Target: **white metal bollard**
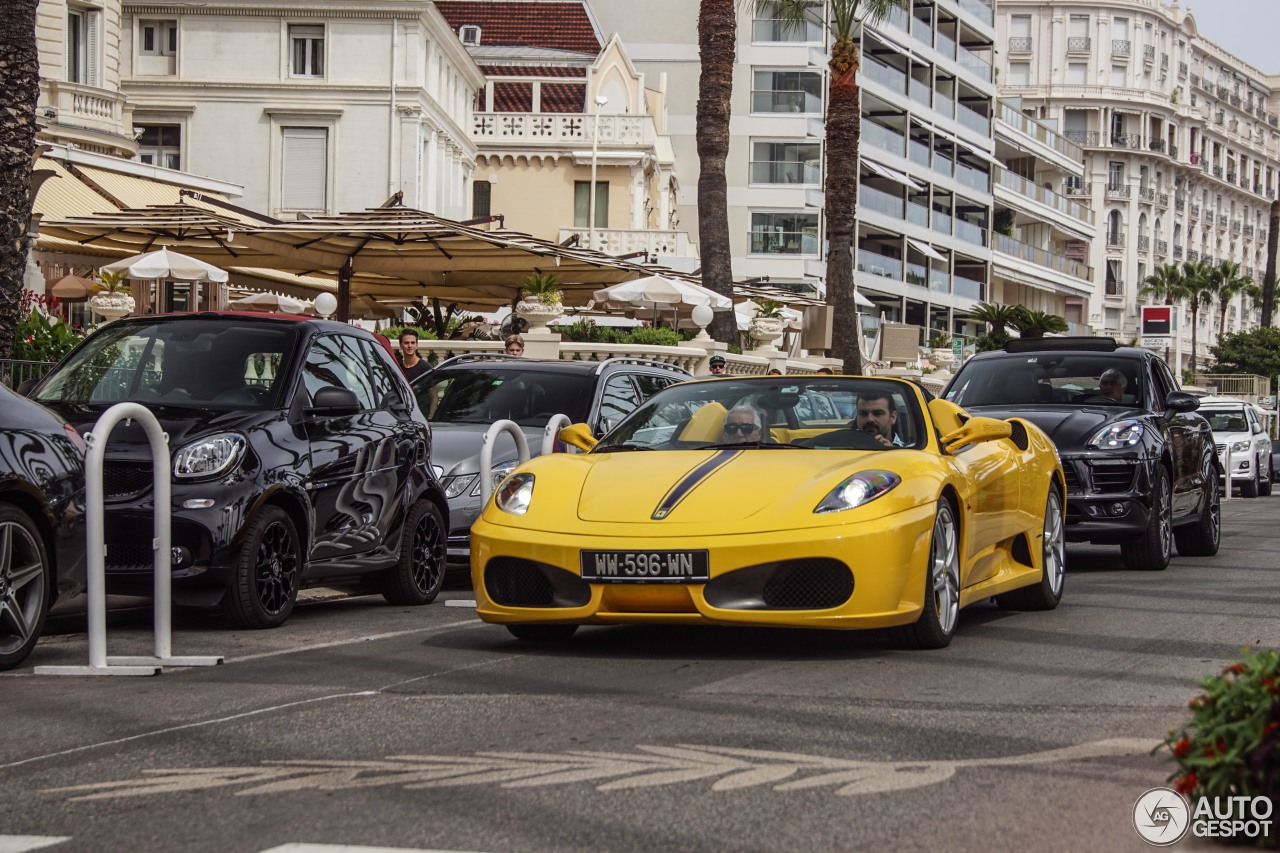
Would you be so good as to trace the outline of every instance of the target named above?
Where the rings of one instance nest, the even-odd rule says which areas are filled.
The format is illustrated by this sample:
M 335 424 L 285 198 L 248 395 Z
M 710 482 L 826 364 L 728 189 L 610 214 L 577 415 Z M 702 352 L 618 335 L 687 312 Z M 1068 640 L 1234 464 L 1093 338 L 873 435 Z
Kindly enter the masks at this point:
M 144 406 L 134 403 L 120 403 L 108 409 L 85 437 L 88 447 L 85 466 L 86 492 L 86 556 L 89 646 L 89 666 L 36 666 L 33 672 L 40 675 L 158 675 L 162 666 L 205 666 L 222 664 L 222 656 L 174 657 L 171 653 L 171 489 L 168 439 L 154 415 Z M 152 456 L 154 507 L 154 657 L 137 656 L 107 657 L 106 646 L 105 544 L 103 467 L 108 437 L 118 422 L 137 419 L 147 434 Z
M 494 485 L 491 472 L 493 449 L 497 436 L 504 431 L 511 434 L 516 444 L 519 464 L 526 462 L 530 457 L 528 442 L 523 432 L 515 422 L 510 420 L 500 420 L 491 425 L 483 437 L 480 458 L 480 466 L 482 509 L 488 502 L 494 490 Z
M 1232 456 L 1230 442 L 1228 442 L 1225 447 L 1223 453 L 1223 465 L 1225 474 L 1224 479 L 1224 487 L 1221 499 L 1225 501 L 1232 499 L 1232 488 L 1233 474 L 1231 466 Z
M 566 415 L 562 413 L 553 416 L 548 423 L 544 430 L 541 452 L 544 455 L 552 453 L 554 449 L 554 445 L 559 431 L 563 427 L 572 425 L 572 420 Z

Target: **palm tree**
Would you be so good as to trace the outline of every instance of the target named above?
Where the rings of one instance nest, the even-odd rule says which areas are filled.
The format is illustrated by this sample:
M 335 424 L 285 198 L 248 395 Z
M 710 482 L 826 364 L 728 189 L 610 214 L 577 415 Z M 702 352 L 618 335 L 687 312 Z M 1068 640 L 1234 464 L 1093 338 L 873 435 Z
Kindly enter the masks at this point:
M 892 8 L 902 6 L 901 0 L 828 0 L 829 27 L 833 40 L 830 57 L 824 152 L 826 169 L 824 185 L 827 249 L 826 302 L 833 307 L 833 356 L 842 359 L 844 373 L 857 374 L 863 372 L 859 342 L 862 333 L 854 297 L 854 275 L 852 253 L 858 182 L 858 164 L 860 133 L 860 100 L 856 76 L 861 60 L 858 44 L 863 24 L 874 24 L 884 18 Z M 822 4 L 807 0 L 757 0 L 757 8 L 793 28 L 803 27 Z
M 1193 376 L 1196 374 L 1198 339 L 1198 319 L 1201 308 L 1212 304 L 1214 289 L 1211 267 L 1202 261 L 1188 262 L 1183 263 L 1182 275 L 1184 280 L 1185 299 L 1191 310 L 1192 315 L 1191 356 L 1189 367 Z
M 1155 268 L 1152 273 L 1140 285 L 1139 296 L 1165 300 L 1165 304 L 1172 306 L 1186 298 L 1186 287 L 1181 268 L 1178 264 L 1163 264 Z
M 1019 306 L 1010 306 L 991 303 L 979 302 L 968 312 L 971 319 L 988 324 L 991 328 L 991 333 L 1004 333 L 1007 326 L 1015 326 L 1017 318 Z
M 1009 324 L 1017 329 L 1022 338 L 1043 338 L 1046 333 L 1058 334 L 1069 330 L 1069 325 L 1064 318 L 1041 311 L 1028 309 L 1023 306 L 1016 306 L 1013 310 L 1014 318 Z
M 20 301 L 30 246 L 28 234 L 33 202 L 32 170 L 36 149 L 36 107 L 39 95 L 39 59 L 36 40 L 36 11 L 39 0 L 9 0 L 0 19 L 0 113 L 5 117 L 0 123 L 0 358 L 9 358 L 20 311 Z
M 730 244 L 725 164 L 729 150 L 733 66 L 736 57 L 737 27 L 735 0 L 700 0 L 698 30 L 701 67 L 697 108 L 696 146 L 699 158 L 698 205 L 699 251 L 703 285 L 728 298 L 733 296 L 732 258 Z M 737 330 L 733 312 L 717 312 L 707 332 L 719 342 L 730 343 L 736 339 Z
M 1220 314 L 1218 336 L 1219 341 L 1225 334 L 1225 327 L 1228 307 L 1233 299 L 1238 295 L 1248 293 L 1249 288 L 1257 288 L 1248 277 L 1240 275 L 1240 266 L 1238 262 L 1224 260 L 1210 273 L 1214 284 L 1213 289 L 1217 297 Z

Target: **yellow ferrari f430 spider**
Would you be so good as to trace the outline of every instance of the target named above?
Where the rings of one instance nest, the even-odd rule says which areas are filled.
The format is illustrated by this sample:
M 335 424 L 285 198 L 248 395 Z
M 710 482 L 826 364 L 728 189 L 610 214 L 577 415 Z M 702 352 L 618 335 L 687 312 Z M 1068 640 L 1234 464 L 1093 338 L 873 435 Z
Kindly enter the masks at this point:
M 858 629 L 900 626 L 910 645 L 935 649 L 951 642 L 962 607 L 987 598 L 1014 610 L 1045 610 L 1057 607 L 1064 585 L 1063 472 L 1053 443 L 1031 422 L 971 417 L 955 404 L 929 397 L 911 382 L 884 378 L 789 375 L 682 383 L 657 394 L 597 441 L 585 423 L 564 429 L 561 440 L 588 452 L 545 454 L 518 467 L 502 482 L 472 529 L 471 565 L 479 615 L 524 639 L 566 639 L 582 624 L 692 623 Z

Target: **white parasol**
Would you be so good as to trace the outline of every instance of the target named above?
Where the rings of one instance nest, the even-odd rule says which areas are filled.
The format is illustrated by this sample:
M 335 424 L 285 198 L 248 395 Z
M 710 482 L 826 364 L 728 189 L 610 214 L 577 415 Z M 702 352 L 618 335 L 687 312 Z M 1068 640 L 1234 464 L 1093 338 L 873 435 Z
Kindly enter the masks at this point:
M 154 251 L 130 257 L 102 266 L 101 270 L 107 272 L 124 272 L 128 278 L 144 280 L 165 279 L 192 282 L 207 281 L 219 283 L 228 281 L 228 272 L 186 255 L 162 248 Z
M 605 307 L 616 309 L 635 308 L 661 308 L 665 307 L 707 305 L 717 311 L 729 310 L 733 307 L 730 299 L 700 285 L 659 275 L 653 275 L 610 286 L 594 292 L 593 297 L 597 304 L 604 303 Z
M 310 307 L 310 303 L 290 296 L 268 292 L 255 292 L 229 302 L 228 306 L 233 309 L 249 311 L 261 311 L 301 315 Z

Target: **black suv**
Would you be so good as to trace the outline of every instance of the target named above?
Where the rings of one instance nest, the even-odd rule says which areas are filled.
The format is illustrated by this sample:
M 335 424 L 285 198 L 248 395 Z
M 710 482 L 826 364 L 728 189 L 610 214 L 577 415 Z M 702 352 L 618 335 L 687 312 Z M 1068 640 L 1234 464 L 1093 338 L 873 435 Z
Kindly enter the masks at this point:
M 975 415 L 1026 418 L 1041 427 L 1055 443 L 1062 459 L 1068 492 L 1066 534 L 1068 541 L 1120 544 L 1126 567 L 1160 571 L 1168 566 L 1174 541 L 1181 555 L 1216 555 L 1220 540 L 1219 465 L 1208 420 L 1196 413 L 1198 398 L 1179 389 L 1167 364 L 1149 350 L 1119 346 L 1111 338 L 1045 338 L 1013 340 L 1002 351 L 979 354 L 966 363 L 950 381 L 942 395 Z
M 444 578 L 448 506 L 429 465 L 431 430 L 386 346 L 370 333 L 341 323 L 271 315 L 207 313 L 126 318 L 102 327 L 66 356 L 29 394 L 83 433 L 90 431 L 106 409 L 125 400 L 147 406 L 168 434 L 171 456 L 173 593 L 177 604 L 221 607 L 235 623 L 252 628 L 278 627 L 290 615 L 300 587 L 314 585 L 380 592 L 393 604 L 426 604 L 436 597 Z M 141 424 L 120 422 L 110 435 L 104 468 L 107 588 L 114 592 L 150 595 L 153 585 L 151 453 Z
M 449 501 L 451 525 L 448 540 L 449 562 L 466 563 L 469 559 L 470 528 L 481 509 L 480 453 L 484 434 L 494 422 L 505 419 L 515 421 L 526 435 L 531 455 L 540 455 L 545 427 L 554 415 L 566 414 L 572 423 L 590 423 L 600 436 L 650 397 L 669 386 L 691 378 L 687 370 L 663 362 L 636 358 L 611 358 L 600 362 L 543 360 L 493 354 L 471 354 L 448 359 L 414 382 L 413 391 L 432 425 L 435 442 L 431 458 Z M 518 464 L 515 442 L 504 433 L 496 441 L 490 475 L 495 485 Z

